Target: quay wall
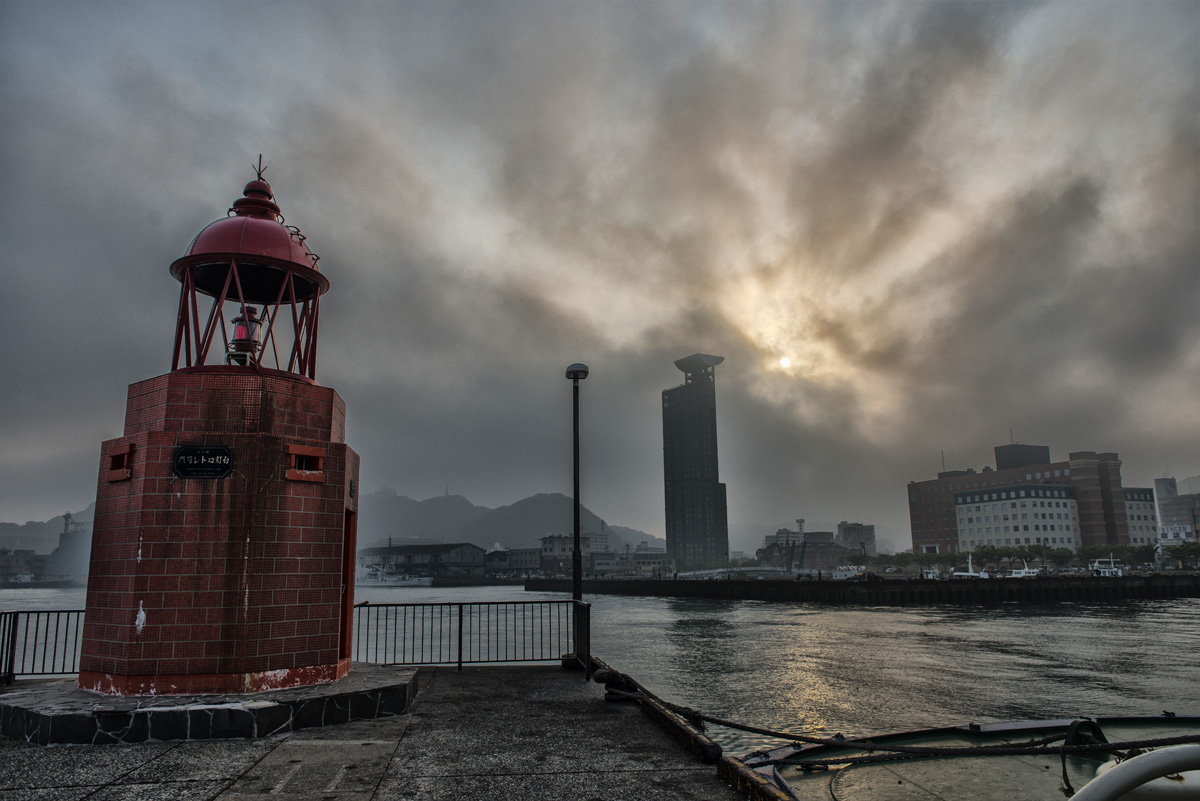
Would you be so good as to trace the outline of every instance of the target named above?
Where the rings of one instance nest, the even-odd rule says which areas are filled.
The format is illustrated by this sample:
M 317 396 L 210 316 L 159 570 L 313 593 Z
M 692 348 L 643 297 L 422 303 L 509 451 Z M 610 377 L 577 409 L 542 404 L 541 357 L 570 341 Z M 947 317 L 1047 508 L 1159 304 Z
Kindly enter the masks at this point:
M 435 588 L 448 588 L 474 586 L 496 586 L 519 585 L 524 583 L 524 579 L 516 578 L 474 577 L 434 577 L 431 586 Z
M 822 603 L 837 605 L 898 606 L 947 604 L 970 605 L 990 605 L 1013 603 L 1093 602 L 1200 597 L 1200 574 L 1156 574 L 1116 578 L 1076 577 L 1050 577 L 1031 579 L 886 580 L 868 581 L 728 580 L 724 579 L 688 580 L 635 578 L 623 579 L 584 579 L 584 593 L 643 596 Z M 526 579 L 525 590 L 570 593 L 572 589 L 571 579 Z

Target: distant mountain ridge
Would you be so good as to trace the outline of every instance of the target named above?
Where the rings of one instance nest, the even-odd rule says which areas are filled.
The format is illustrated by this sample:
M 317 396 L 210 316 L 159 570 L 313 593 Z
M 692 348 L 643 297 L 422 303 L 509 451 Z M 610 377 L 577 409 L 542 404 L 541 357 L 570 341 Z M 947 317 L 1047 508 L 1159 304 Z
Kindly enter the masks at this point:
M 445 495 L 418 501 L 386 489 L 361 495 L 358 534 L 359 548 L 386 545 L 390 536 L 394 544 L 416 544 L 424 542 L 469 542 L 490 550 L 498 543 L 506 548 L 538 547 L 540 538 L 550 534 L 571 534 L 573 530 L 573 500 L 560 493 L 542 493 L 496 509 L 475 505 L 461 495 Z M 59 516 L 45 522 L 31 521 L 24 524 L 0 523 L 0 548 L 50 554 L 58 547 L 64 519 Z M 581 529 L 583 534 L 606 530 L 610 535 L 609 549 L 622 551 L 627 544 L 631 549 L 644 542 L 665 548 L 665 541 L 634 528 L 610 525 L 585 507 L 581 507 Z M 72 514 L 76 522 L 91 524 L 95 509 L 94 502 L 86 509 Z
M 387 545 L 390 537 L 393 544 L 415 544 L 423 542 L 469 542 L 490 550 L 497 544 L 509 548 L 538 547 L 540 538 L 552 534 L 570 534 L 573 530 L 573 500 L 560 493 L 541 493 L 495 509 L 475 505 L 460 495 L 445 495 L 418 501 L 385 489 L 378 492 L 360 495 L 358 541 L 360 548 Z M 665 546 L 663 541 L 636 529 L 610 525 L 585 507 L 580 508 L 581 533 L 608 531 L 610 549 L 633 548 L 643 542 Z
M 61 515 L 44 522 L 30 521 L 23 524 L 0 522 L 0 548 L 15 550 L 31 550 L 40 554 L 50 554 L 58 547 L 60 536 L 64 529 L 64 519 Z M 91 525 L 95 510 L 94 502 L 84 510 L 70 513 L 76 522 Z

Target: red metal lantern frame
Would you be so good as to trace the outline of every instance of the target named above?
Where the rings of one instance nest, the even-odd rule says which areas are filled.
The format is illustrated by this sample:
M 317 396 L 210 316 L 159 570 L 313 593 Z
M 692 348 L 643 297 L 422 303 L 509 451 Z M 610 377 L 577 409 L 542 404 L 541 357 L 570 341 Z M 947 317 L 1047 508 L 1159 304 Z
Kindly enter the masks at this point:
M 263 367 L 261 355 L 247 368 L 262 372 L 282 372 L 315 381 L 315 371 L 320 295 L 329 289 L 329 280 L 317 271 L 289 262 L 262 256 L 248 258 L 243 254 L 202 254 L 179 259 L 171 266 L 171 272 L 182 283 L 173 356 L 172 371 L 189 371 L 224 369 L 225 365 L 207 364 L 218 330 L 222 341 L 221 359 L 229 346 L 224 310 L 225 302 L 237 303 L 243 315 L 247 314 L 249 305 L 263 304 L 266 324 L 262 340 L 262 355 L 266 354 L 269 342 L 276 366 L 274 370 Z M 281 362 L 275 332 L 280 310 L 285 308 L 290 311 L 293 339 L 286 367 Z M 211 274 L 218 258 L 226 265 L 225 277 L 219 292 L 213 294 L 198 286 L 195 274 L 199 268 Z M 202 328 L 199 295 L 211 296 L 212 302 Z M 253 275 L 260 286 L 258 292 L 247 292 L 242 278 L 247 272 Z M 263 296 L 262 289 L 277 286 L 274 296 L 268 299 Z

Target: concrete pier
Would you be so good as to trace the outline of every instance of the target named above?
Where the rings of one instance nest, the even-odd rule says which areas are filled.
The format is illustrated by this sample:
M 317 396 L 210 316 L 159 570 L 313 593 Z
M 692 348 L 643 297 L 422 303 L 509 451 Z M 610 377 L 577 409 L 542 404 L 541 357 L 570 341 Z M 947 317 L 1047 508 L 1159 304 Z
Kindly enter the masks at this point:
M 420 669 L 418 695 L 409 712 L 399 716 L 313 728 L 260 739 L 46 747 L 10 740 L 0 741 L 0 801 L 35 799 L 129 798 L 246 801 L 286 798 L 301 801 L 373 801 L 475 798 L 559 801 L 563 798 L 721 800 L 740 798 L 712 765 L 702 763 L 633 704 L 606 702 L 602 686 L 584 680 L 583 673 L 554 666 Z
M 810 602 L 840 605 L 897 606 L 947 604 L 968 605 L 989 605 L 1011 603 L 1095 602 L 1200 597 L 1200 575 L 1179 573 L 1115 578 L 1079 577 L 1053 577 L 1030 579 L 997 579 L 837 581 L 792 580 L 664 579 L 621 578 L 584 580 L 584 593 L 641 596 L 784 602 Z M 526 579 L 525 590 L 562 593 L 570 591 L 570 579 Z

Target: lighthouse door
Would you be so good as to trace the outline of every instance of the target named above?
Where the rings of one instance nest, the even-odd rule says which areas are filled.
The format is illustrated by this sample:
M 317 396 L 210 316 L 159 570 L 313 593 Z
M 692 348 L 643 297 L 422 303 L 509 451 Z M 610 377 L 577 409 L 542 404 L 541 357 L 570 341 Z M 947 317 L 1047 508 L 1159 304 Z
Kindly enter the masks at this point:
M 345 510 L 342 559 L 342 589 L 340 623 L 339 659 L 348 659 L 351 655 L 353 632 L 354 585 L 356 554 L 356 513 L 350 509 Z

